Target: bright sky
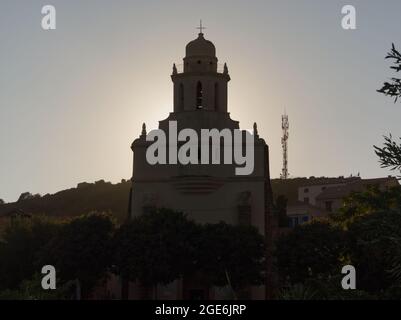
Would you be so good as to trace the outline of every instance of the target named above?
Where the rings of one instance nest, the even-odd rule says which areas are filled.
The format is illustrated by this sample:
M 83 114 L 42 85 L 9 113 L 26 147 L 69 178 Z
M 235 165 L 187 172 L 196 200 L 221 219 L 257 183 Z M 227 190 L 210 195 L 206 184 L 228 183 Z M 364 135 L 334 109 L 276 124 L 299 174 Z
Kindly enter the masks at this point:
M 0 198 L 14 202 L 22 192 L 49 193 L 76 186 L 79 182 L 103 179 L 114 182 L 131 176 L 132 166 L 131 142 L 140 135 L 142 122 L 146 122 L 148 130 L 157 127 L 158 120 L 164 119 L 172 109 L 172 83 L 170 77 L 173 62 L 181 63 L 186 44 L 197 36 L 196 26 L 201 18 L 206 26 L 205 37 L 216 44 L 219 63 L 227 62 L 232 80 L 229 89 L 229 109 L 232 118 L 239 121 L 243 129 L 252 128 L 253 121 L 257 121 L 259 133 L 270 146 L 271 177 L 278 177 L 281 169 L 281 113 L 286 109 L 290 119 L 289 169 L 291 176 L 335 176 L 361 173 L 363 177 L 387 176 L 390 172 L 380 168 L 373 150 L 373 144 L 381 144 L 383 135 L 391 132 L 395 136 L 401 136 L 401 105 L 375 92 L 390 75 L 390 62 L 383 60 L 393 41 L 401 49 L 401 0 L 332 1 L 310 0 L 266 1 L 204 0 L 200 1 L 66 0 L 39 1 L 0 0 Z M 50 3 L 57 9 L 57 30 L 45 31 L 41 28 L 41 7 Z M 341 25 L 341 9 L 346 3 L 356 6 L 357 30 L 342 30 Z

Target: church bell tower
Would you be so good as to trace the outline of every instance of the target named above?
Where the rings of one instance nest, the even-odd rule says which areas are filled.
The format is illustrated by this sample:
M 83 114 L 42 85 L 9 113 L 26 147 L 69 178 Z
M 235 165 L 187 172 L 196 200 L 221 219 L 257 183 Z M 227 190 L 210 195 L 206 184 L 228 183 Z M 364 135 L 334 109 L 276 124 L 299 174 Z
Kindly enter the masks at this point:
M 214 44 L 210 41 L 205 39 L 202 30 L 203 28 L 201 24 L 198 38 L 188 43 L 186 47 L 186 54 L 183 60 L 183 64 L 178 67 L 174 64 L 173 69 L 173 73 L 171 77 L 174 84 L 174 112 L 196 111 L 201 109 L 225 113 L 227 112 L 227 85 L 230 79 L 226 63 L 223 67 L 219 66 Z

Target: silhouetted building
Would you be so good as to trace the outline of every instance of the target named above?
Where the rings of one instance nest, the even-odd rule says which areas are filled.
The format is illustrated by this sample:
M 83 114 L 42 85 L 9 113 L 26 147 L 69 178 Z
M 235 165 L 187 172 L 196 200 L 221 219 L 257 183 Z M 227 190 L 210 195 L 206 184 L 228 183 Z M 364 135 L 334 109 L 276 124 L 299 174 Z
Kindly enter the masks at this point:
M 133 142 L 134 164 L 132 182 L 131 215 L 135 216 L 145 214 L 150 208 L 163 207 L 183 212 L 196 221 L 203 223 L 216 223 L 223 221 L 232 224 L 254 225 L 270 242 L 276 225 L 272 215 L 272 200 L 269 169 L 269 149 L 264 140 L 258 136 L 256 123 L 253 132 L 255 140 L 254 171 L 249 175 L 235 175 L 236 164 L 164 164 L 150 165 L 146 158 L 146 150 L 153 142 L 146 141 L 147 134 L 145 125 L 140 137 Z M 199 33 L 198 38 L 187 44 L 183 65 L 174 65 L 171 77 L 174 88 L 173 110 L 166 119 L 159 122 L 159 126 L 167 135 L 166 149 L 169 145 L 169 121 L 177 121 L 178 131 L 187 128 L 194 129 L 200 138 L 200 129 L 229 129 L 232 134 L 235 129 L 239 129 L 239 122 L 231 119 L 228 111 L 227 100 L 228 83 L 230 79 L 227 65 L 219 66 L 214 44 L 204 38 L 203 33 Z M 226 291 L 215 288 L 205 288 L 199 283 L 193 283 L 185 280 L 177 281 L 166 287 L 159 287 L 157 295 L 160 299 L 202 298 L 226 298 Z M 250 287 L 247 298 L 264 299 L 266 295 L 266 286 Z M 220 150 L 220 160 L 223 161 L 223 144 Z M 130 298 L 136 298 L 134 289 Z

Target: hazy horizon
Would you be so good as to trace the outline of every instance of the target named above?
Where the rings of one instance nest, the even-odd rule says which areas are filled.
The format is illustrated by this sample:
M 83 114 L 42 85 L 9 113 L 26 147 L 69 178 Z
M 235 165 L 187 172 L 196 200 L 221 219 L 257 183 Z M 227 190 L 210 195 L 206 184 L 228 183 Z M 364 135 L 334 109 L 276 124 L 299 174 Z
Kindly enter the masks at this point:
M 384 59 L 393 42 L 401 50 L 401 0 L 390 0 L 385 2 L 365 0 L 323 2 L 318 0 L 288 1 L 131 1 L 125 0 L 51 1 L 57 11 L 57 30 L 45 31 L 41 29 L 41 7 L 49 3 L 42 1 L 3 0 L 0 4 L 0 39 L 2 46 L 0 53 L 0 198 L 8 202 L 15 201 L 22 192 L 46 194 L 73 187 L 82 182 L 93 182 L 101 179 L 115 183 L 131 177 L 133 159 L 130 144 L 140 135 L 142 123 L 146 123 L 148 131 L 157 127 L 159 120 L 165 119 L 172 110 L 172 83 L 170 78 L 173 63 L 181 64 L 186 44 L 197 36 L 196 26 L 201 18 L 206 28 L 204 36 L 215 44 L 219 63 L 227 62 L 231 78 L 229 85 L 229 111 L 232 119 L 240 121 L 241 129 L 249 129 L 257 121 L 259 134 L 269 144 L 271 178 L 278 178 L 282 167 L 281 134 L 281 115 L 285 109 L 289 117 L 289 170 L 291 177 L 360 175 L 365 178 L 382 177 L 393 173 L 386 169 L 381 169 L 372 145 L 383 145 L 383 135 L 401 136 L 401 105 L 375 91 L 394 74 Z M 346 4 L 355 5 L 357 15 L 357 30 L 342 30 L 341 25 L 341 7 Z

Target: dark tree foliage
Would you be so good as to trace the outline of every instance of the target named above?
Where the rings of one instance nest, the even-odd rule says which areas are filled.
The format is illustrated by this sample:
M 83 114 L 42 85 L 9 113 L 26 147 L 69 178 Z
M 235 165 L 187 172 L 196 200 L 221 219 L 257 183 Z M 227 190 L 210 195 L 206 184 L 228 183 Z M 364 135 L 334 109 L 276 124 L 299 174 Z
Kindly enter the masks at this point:
M 279 298 L 288 299 L 384 299 L 401 298 L 401 187 L 397 186 L 383 190 L 374 187 L 362 192 L 354 193 L 345 200 L 344 208 L 337 214 L 330 217 L 328 226 L 320 223 L 314 228 L 310 225 L 302 225 L 280 239 L 277 245 L 276 256 L 283 287 L 279 294 Z M 340 284 L 342 276 L 340 272 L 342 266 L 352 264 L 357 269 L 357 290 L 345 293 Z
M 4 200 L 0 198 L 0 205 L 4 204 L 6 202 Z
M 383 190 L 373 186 L 364 192 L 354 193 L 345 199 L 344 206 L 339 213 L 331 217 L 332 222 L 346 230 L 347 244 L 345 253 L 351 264 L 357 268 L 357 288 L 379 296 L 386 297 L 391 294 L 400 297 L 401 279 L 401 190 L 400 185 Z
M 132 281 L 139 280 L 143 285 L 152 286 L 159 284 L 167 284 L 181 277 L 191 278 L 200 276 L 206 285 L 224 286 L 229 285 L 235 289 L 252 284 L 263 284 L 263 273 L 265 269 L 264 258 L 265 250 L 264 239 L 255 228 L 251 227 L 229 225 L 225 223 L 200 225 L 188 220 L 185 214 L 167 209 L 158 209 L 137 217 L 124 225 L 116 232 L 114 239 L 114 263 L 119 274 Z
M 11 211 L 21 211 L 33 214 L 44 214 L 49 216 L 62 217 L 77 217 L 85 213 L 94 212 L 110 212 L 121 224 L 125 221 L 127 213 L 127 204 L 129 199 L 130 181 L 123 180 L 121 183 L 113 184 L 108 182 L 100 181 L 93 183 L 81 183 L 75 188 L 71 188 L 52 194 L 46 194 L 42 196 L 35 196 L 29 193 L 25 193 L 19 201 L 0 205 L 0 216 L 8 213 Z
M 399 78 L 393 78 L 395 77 L 391 78 L 391 82 L 384 82 L 383 87 L 377 91 L 384 94 L 388 96 L 394 97 L 395 101 L 396 102 L 401 96 L 401 79 Z M 394 64 L 394 65 L 389 68 L 393 69 L 397 72 L 401 71 L 401 55 L 399 51 L 395 48 L 394 44 L 392 44 L 392 48 L 390 52 L 387 54 L 386 59 L 392 59 Z
M 36 194 L 34 195 L 29 192 L 25 192 L 21 194 L 17 201 L 18 202 L 19 202 L 27 200 L 36 199 L 41 197 L 40 194 Z
M 264 280 L 265 262 L 265 246 L 264 237 L 259 233 L 257 229 L 251 226 L 245 226 L 231 225 L 221 222 L 218 224 L 207 224 L 202 227 L 202 233 L 199 242 L 198 264 L 200 269 L 209 279 L 212 285 L 221 286 L 231 285 L 234 290 L 242 288 L 249 285 L 255 285 L 262 284 Z
M 195 241 L 199 236 L 199 227 L 193 222 L 187 219 L 185 214 L 167 209 L 158 209 L 144 214 L 137 217 L 122 226 L 116 233 L 114 239 L 114 263 L 117 267 L 117 271 L 124 277 L 133 281 L 138 280 L 145 285 L 167 284 L 189 272 L 193 269 L 195 261 Z
M 401 172 L 401 143 L 399 144 L 393 139 L 391 135 L 388 137 L 384 137 L 385 141 L 383 149 L 374 145 L 376 155 L 379 157 L 379 161 L 382 168 L 389 168 L 392 170 L 397 170 Z
M 73 295 L 75 290 L 73 282 L 68 282 L 62 285 L 58 284 L 55 290 L 43 290 L 41 283 L 43 275 L 40 273 L 35 273 L 32 279 L 22 281 L 18 289 L 9 289 L 0 291 L 0 300 L 63 300 L 70 299 Z
M 380 148 L 381 147 L 374 146 L 375 152 L 380 159 L 381 167 L 385 168 L 389 168 L 392 170 L 397 170 L 401 172 L 401 145 L 394 141 L 391 135 L 388 137 L 384 137 L 385 139 L 384 147 Z M 385 82 L 382 88 L 376 91 L 385 94 L 383 95 L 394 97 L 395 103 L 401 96 L 401 78 L 392 78 L 391 81 L 393 82 Z M 394 64 L 391 68 L 397 72 L 401 72 L 401 54 L 395 47 L 392 43 L 392 48 L 386 57 L 386 59 L 392 59 Z
M 397 210 L 389 210 L 385 211 L 380 211 L 364 216 L 358 217 L 348 228 L 348 246 L 350 259 L 357 271 L 357 288 L 370 292 L 380 292 L 392 288 L 395 283 L 394 275 L 391 271 L 394 267 L 394 257 L 400 257 L 399 247 L 401 242 L 401 213 Z
M 0 289 L 14 289 L 18 287 L 23 280 L 31 279 L 34 274 L 40 272 L 42 267 L 38 262 L 37 254 L 42 247 L 47 244 L 57 231 L 58 226 L 50 220 L 41 216 L 34 216 L 31 218 L 15 218 L 11 224 L 7 226 L 2 236 L 3 240 L 0 243 Z
M 313 223 L 301 225 L 296 227 L 289 233 L 279 238 L 276 244 L 276 249 L 275 253 L 279 274 L 283 283 L 287 283 L 291 284 L 302 283 L 311 278 L 316 278 L 323 275 L 338 274 L 341 269 L 341 265 L 342 255 L 344 251 L 345 239 L 344 232 L 340 229 L 331 225 L 326 222 L 311 222 Z
M 355 192 L 344 199 L 343 207 L 336 213 L 330 216 L 331 221 L 339 225 L 343 228 L 347 229 L 349 225 L 358 217 L 368 215 L 380 211 L 397 210 L 401 210 L 401 187 L 397 186 L 381 190 L 378 187 L 372 186 L 361 192 Z
M 58 277 L 63 281 L 79 280 L 82 292 L 82 295 L 85 299 L 90 292 L 105 276 L 111 265 L 111 239 L 114 228 L 113 222 L 109 215 L 93 213 L 76 218 L 62 226 L 56 236 L 40 251 L 40 261 L 42 265 L 52 265 L 56 268 Z
M 358 289 L 354 290 L 344 290 L 340 284 L 343 277 L 342 273 L 334 276 L 308 279 L 303 283 L 298 283 L 281 289 L 278 293 L 277 299 L 282 300 L 371 300 L 378 299 L 376 295 Z

